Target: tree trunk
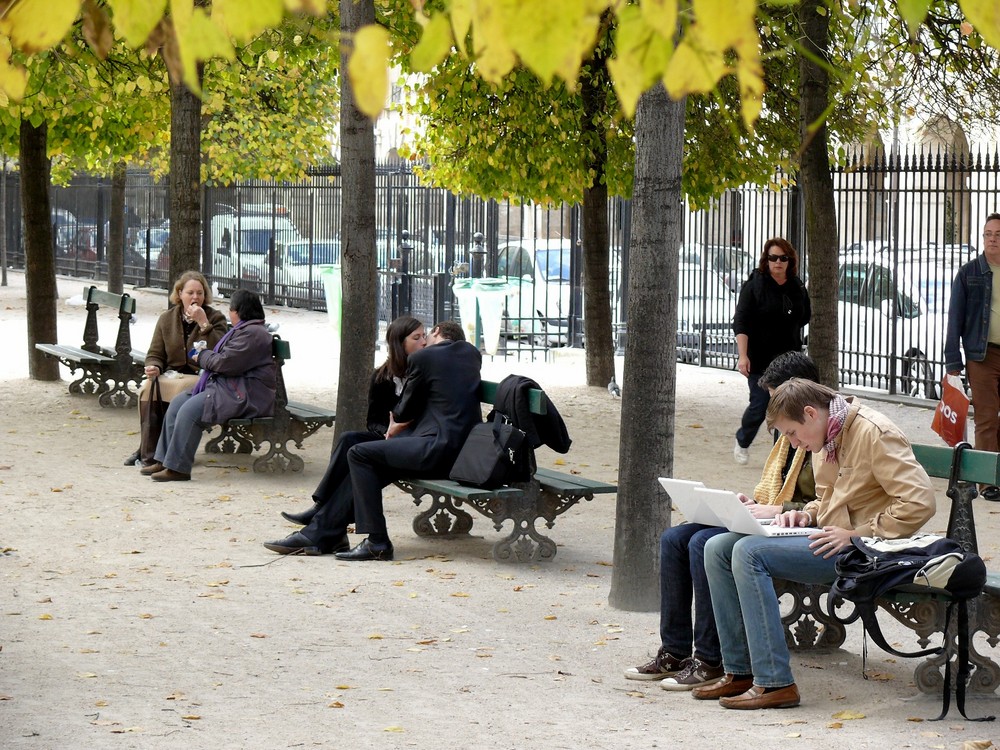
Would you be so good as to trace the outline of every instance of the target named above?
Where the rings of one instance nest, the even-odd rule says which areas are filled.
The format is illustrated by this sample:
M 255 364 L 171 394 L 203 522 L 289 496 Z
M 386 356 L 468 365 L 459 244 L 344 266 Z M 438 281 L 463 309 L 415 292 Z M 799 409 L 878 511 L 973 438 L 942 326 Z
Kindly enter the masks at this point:
M 123 290 L 123 278 L 125 231 L 125 202 L 126 180 L 126 166 L 124 160 L 115 164 L 112 176 L 112 182 L 110 216 L 110 224 L 106 258 L 108 273 L 108 291 L 121 294 Z
M 49 198 L 50 162 L 47 152 L 47 123 L 35 127 L 22 118 L 20 125 L 21 198 L 25 229 L 26 265 L 26 295 L 29 371 L 29 378 L 45 381 L 59 380 L 59 362 L 35 349 L 35 343 L 57 343 L 57 293 L 51 211 Z
M 673 455 L 676 369 L 677 271 L 684 207 L 681 190 L 681 169 L 684 140 L 685 100 L 671 101 L 661 84 L 643 94 L 638 103 L 635 127 L 636 153 L 632 233 L 630 240 L 628 287 L 629 334 L 626 343 L 621 420 L 619 488 L 617 499 L 613 572 L 609 603 L 621 609 L 651 611 L 659 607 L 658 558 L 658 535 L 670 524 L 670 505 L 656 478 L 673 475 Z
M 180 81 L 171 81 L 171 131 L 169 184 L 170 224 L 169 248 L 170 262 L 169 270 L 171 282 L 187 270 L 201 269 L 200 153 L 201 123 L 201 100 Z
M 822 382 L 833 388 L 839 387 L 838 336 L 838 241 L 835 197 L 829 159 L 828 134 L 825 119 L 821 120 L 830 100 L 829 79 L 825 69 L 805 55 L 799 54 L 800 88 L 800 131 L 802 145 L 800 173 L 805 207 L 805 226 L 808 243 L 808 263 L 812 316 L 809 327 L 809 353 L 817 365 Z M 799 7 L 799 16 L 803 34 L 802 45 L 816 57 L 827 61 L 830 41 L 829 17 L 824 0 L 804 0 Z
M 373 123 L 357 109 L 347 72 L 352 33 L 363 25 L 375 22 L 374 0 L 361 0 L 340 4 L 341 39 L 341 114 L 340 118 L 342 187 L 341 260 L 342 283 L 341 348 L 335 441 L 343 431 L 364 429 L 366 420 L 367 406 L 366 395 L 373 365 L 377 326 L 376 316 L 375 147 Z
M 606 386 L 614 375 L 614 346 L 611 321 L 609 285 L 609 255 L 608 194 L 605 178 L 606 165 L 608 156 L 606 135 L 598 117 L 607 107 L 607 92 L 610 86 L 604 55 L 599 46 L 581 75 L 581 95 L 583 103 L 583 119 L 582 138 L 588 146 L 589 166 L 594 174 L 593 183 L 583 191 L 583 274 L 586 345 L 586 381 L 589 386 Z

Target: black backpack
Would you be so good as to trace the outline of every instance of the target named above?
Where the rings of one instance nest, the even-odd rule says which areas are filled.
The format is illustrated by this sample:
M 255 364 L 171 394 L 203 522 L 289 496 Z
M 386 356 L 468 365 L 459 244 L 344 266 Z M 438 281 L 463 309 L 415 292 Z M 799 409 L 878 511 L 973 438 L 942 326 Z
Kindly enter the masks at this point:
M 948 646 L 953 609 L 957 609 L 958 671 L 956 682 L 956 703 L 963 717 L 968 718 L 965 711 L 965 687 L 970 675 L 968 652 L 969 635 L 967 601 L 982 593 L 986 580 L 986 565 L 976 553 L 965 551 L 956 540 L 929 534 L 920 534 L 910 538 L 890 540 L 878 538 L 852 537 L 852 545 L 840 551 L 835 563 L 837 577 L 831 587 L 826 607 L 830 616 L 846 624 L 860 618 L 867 633 L 878 646 L 887 652 L 901 657 L 918 657 L 944 654 Z M 901 652 L 888 645 L 876 618 L 876 599 L 892 592 L 919 593 L 936 596 L 948 601 L 942 646 L 915 652 Z M 935 720 L 943 719 L 948 714 L 951 688 L 951 659 L 946 659 L 942 713 Z M 854 612 L 845 619 L 836 613 L 838 598 L 855 604 Z M 989 715 L 977 721 L 994 720 Z

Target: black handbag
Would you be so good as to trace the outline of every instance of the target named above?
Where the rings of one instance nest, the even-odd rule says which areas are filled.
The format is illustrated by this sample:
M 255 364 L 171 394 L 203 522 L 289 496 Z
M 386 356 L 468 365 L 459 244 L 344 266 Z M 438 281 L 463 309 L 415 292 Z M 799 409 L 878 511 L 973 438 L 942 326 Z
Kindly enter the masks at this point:
M 525 433 L 512 424 L 504 414 L 496 413 L 492 421 L 475 425 L 462 447 L 448 477 L 462 484 L 492 489 L 502 486 L 511 479 L 518 462 L 518 455 L 525 438 Z
M 149 464 L 152 460 L 161 432 L 164 419 L 169 403 L 164 401 L 161 396 L 159 377 L 151 379 L 149 387 L 148 398 L 139 404 L 140 416 L 140 458 L 144 464 Z

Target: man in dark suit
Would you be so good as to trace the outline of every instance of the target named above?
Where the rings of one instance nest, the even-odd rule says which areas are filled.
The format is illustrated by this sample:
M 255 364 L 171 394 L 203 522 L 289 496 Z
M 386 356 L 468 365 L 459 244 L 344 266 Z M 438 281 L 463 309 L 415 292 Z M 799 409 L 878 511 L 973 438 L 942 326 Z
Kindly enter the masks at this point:
M 393 548 L 388 536 L 382 501 L 382 489 L 398 478 L 426 476 L 446 477 L 463 443 L 474 425 L 481 421 L 480 390 L 481 352 L 467 342 L 460 326 L 452 321 L 434 326 L 428 338 L 427 347 L 410 355 L 403 393 L 393 413 L 395 425 L 391 425 L 386 440 L 360 444 L 349 449 L 348 458 L 354 495 L 354 505 L 357 533 L 368 533 L 367 538 L 349 551 L 336 553 L 337 558 L 345 560 L 392 560 Z

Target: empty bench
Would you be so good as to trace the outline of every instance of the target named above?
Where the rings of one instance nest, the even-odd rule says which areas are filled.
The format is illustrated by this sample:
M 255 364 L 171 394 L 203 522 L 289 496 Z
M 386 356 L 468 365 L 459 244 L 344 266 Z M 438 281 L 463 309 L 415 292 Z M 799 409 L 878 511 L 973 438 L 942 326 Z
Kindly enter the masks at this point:
M 958 453 L 950 447 L 913 444 L 913 452 L 930 476 L 950 479 L 946 495 L 951 501 L 947 537 L 957 540 L 966 551 L 978 552 L 974 516 L 973 501 L 978 495 L 976 484 L 1000 485 L 1000 454 L 966 449 Z M 823 584 L 803 584 L 774 579 L 775 592 L 791 605 L 783 617 L 786 641 L 791 648 L 840 647 L 846 638 L 846 625 L 829 617 L 826 606 L 830 586 Z M 996 647 L 1000 640 L 1000 575 L 988 570 L 986 588 L 978 598 L 969 602 L 969 659 L 973 671 L 969 689 L 974 692 L 991 693 L 1000 687 L 1000 666 L 991 656 L 978 652 L 975 634 L 982 632 L 989 647 Z M 947 602 L 931 595 L 896 592 L 878 601 L 879 608 L 914 632 L 921 649 L 940 642 L 944 630 Z M 914 670 L 915 685 L 924 693 L 940 693 L 946 661 L 955 657 L 955 644 L 953 639 L 945 653 L 922 660 Z
M 445 538 L 469 534 L 474 520 L 463 508 L 471 508 L 491 520 L 495 529 L 500 532 L 507 521 L 511 523 L 510 533 L 493 545 L 492 553 L 494 560 L 508 562 L 531 562 L 554 559 L 556 552 L 556 543 L 540 532 L 535 523 L 542 519 L 551 530 L 557 517 L 582 500 L 592 500 L 595 495 L 618 492 L 616 485 L 550 470 L 539 467 L 529 481 L 511 483 L 496 489 L 484 489 L 460 484 L 448 479 L 403 479 L 395 484 L 411 495 L 418 507 L 426 496 L 430 501 L 429 507 L 418 514 L 413 522 L 414 532 L 419 536 Z M 480 397 L 482 402 L 492 406 L 495 402 L 498 383 L 482 381 Z M 541 415 L 545 413 L 542 390 L 532 389 L 530 396 L 531 413 Z
M 78 347 L 54 343 L 37 343 L 34 348 L 56 359 L 69 368 L 71 376 L 80 373 L 69 385 L 69 393 L 98 395 L 101 407 L 116 406 L 134 408 L 137 402 L 136 389 L 143 376 L 143 366 L 133 361 L 130 337 L 130 324 L 136 309 L 136 299 L 128 294 L 113 294 L 89 285 L 83 292 L 87 310 L 82 345 Z M 97 313 L 102 305 L 116 310 L 119 321 L 117 337 L 114 349 L 100 346 Z
M 304 464 L 302 458 L 291 451 L 291 443 L 301 450 L 303 441 L 324 426 L 332 426 L 335 420 L 335 413 L 328 409 L 288 400 L 283 374 L 283 364 L 291 357 L 289 342 L 275 335 L 272 345 L 272 352 L 276 367 L 276 393 L 274 413 L 272 417 L 263 417 L 232 419 L 222 426 L 221 433 L 207 442 L 205 450 L 210 453 L 250 453 L 261 448 L 264 443 L 268 444 L 268 451 L 254 460 L 253 467 L 255 472 L 269 472 L 302 471 Z

